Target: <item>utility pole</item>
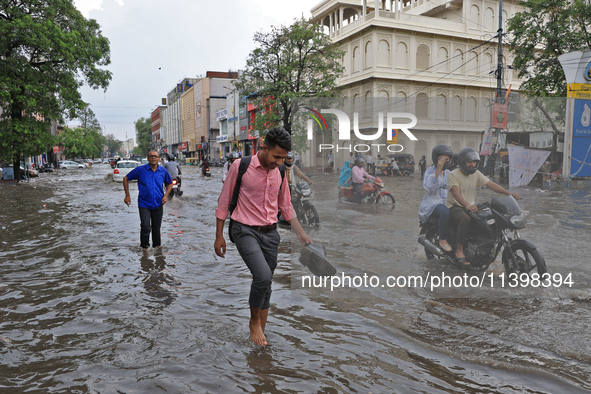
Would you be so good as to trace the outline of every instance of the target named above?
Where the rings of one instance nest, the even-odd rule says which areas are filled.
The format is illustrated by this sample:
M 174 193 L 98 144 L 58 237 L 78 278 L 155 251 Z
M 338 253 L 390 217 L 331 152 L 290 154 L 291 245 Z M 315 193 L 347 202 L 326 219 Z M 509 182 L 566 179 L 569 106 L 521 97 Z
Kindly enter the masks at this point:
M 499 0 L 499 16 L 498 37 L 497 60 L 497 68 L 496 72 L 497 82 L 496 96 L 495 103 L 503 104 L 504 99 L 502 95 L 503 67 L 503 52 L 502 48 L 503 28 L 502 22 L 503 0 Z M 500 178 L 501 167 L 500 151 L 499 153 L 500 144 L 501 129 L 497 128 L 495 130 L 496 142 L 494 154 L 495 159 L 494 163 L 494 176 L 493 181 L 499 184 Z M 491 107 L 491 120 L 492 118 L 493 111 Z

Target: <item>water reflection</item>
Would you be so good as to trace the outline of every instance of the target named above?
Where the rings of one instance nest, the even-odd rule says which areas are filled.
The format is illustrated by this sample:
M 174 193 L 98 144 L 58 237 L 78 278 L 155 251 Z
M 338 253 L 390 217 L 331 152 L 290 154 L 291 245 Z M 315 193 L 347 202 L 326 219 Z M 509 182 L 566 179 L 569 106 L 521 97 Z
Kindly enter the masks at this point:
M 140 265 L 145 274 L 142 280 L 145 289 L 145 293 L 149 296 L 148 301 L 154 303 L 166 306 L 171 304 L 177 296 L 176 291 L 176 286 L 179 285 L 171 274 L 167 266 L 166 260 L 161 247 L 154 249 L 153 255 L 150 255 L 150 248 L 143 251 L 140 260 Z

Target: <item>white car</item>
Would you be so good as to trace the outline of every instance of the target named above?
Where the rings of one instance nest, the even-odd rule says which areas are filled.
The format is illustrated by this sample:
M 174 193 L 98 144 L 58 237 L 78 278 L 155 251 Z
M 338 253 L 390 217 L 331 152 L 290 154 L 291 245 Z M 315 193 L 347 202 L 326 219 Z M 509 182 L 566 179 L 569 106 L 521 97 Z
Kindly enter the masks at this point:
M 85 165 L 78 163 L 74 161 L 61 161 L 58 163 L 60 169 L 64 169 L 81 168 L 86 168 Z
M 124 160 L 120 160 L 116 165 L 113 171 L 113 180 L 117 182 L 122 182 L 124 177 L 132 170 L 142 164 L 138 161 Z

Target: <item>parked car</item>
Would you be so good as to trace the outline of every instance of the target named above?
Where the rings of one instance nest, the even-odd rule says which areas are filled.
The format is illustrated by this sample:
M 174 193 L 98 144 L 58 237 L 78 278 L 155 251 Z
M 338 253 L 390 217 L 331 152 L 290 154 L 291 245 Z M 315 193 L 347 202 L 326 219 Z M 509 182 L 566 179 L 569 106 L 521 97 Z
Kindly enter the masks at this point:
M 117 162 L 113 171 L 113 180 L 117 182 L 122 182 L 124 177 L 132 170 L 140 165 L 140 163 L 136 161 L 128 160 L 121 160 Z
M 60 161 L 58 162 L 58 166 L 60 169 L 85 168 L 87 167 L 84 164 L 78 163 L 74 161 L 69 161 L 65 160 L 67 161 Z

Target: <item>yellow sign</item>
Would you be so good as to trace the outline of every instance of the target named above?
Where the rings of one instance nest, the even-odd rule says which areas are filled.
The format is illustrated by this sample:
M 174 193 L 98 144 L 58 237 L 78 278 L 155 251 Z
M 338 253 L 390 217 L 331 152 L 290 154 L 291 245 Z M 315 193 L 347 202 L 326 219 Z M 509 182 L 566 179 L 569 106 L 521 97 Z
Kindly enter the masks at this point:
M 591 84 L 572 83 L 567 85 L 568 90 L 567 95 L 568 98 L 585 99 L 591 99 Z
M 392 139 L 387 141 L 388 144 L 398 144 L 398 134 L 399 130 L 397 129 L 393 129 L 391 130 L 392 134 Z

